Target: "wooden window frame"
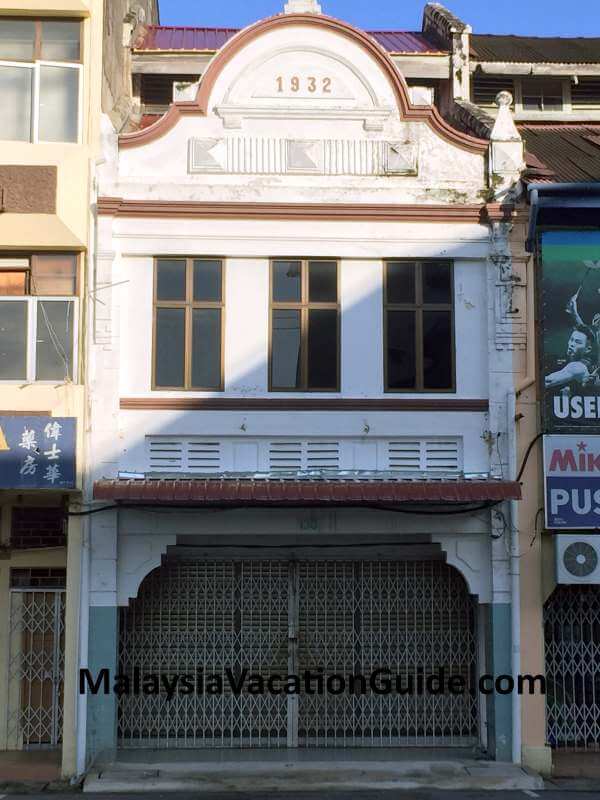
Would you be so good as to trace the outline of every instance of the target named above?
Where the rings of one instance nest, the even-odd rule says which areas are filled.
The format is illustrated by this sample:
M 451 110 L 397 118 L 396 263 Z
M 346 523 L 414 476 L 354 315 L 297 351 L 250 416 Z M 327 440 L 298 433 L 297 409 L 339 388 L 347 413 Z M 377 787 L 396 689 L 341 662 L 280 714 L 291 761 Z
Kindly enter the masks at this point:
M 84 56 L 83 21 L 81 18 L 63 16 L 49 17 L 42 16 L 33 18 L 25 16 L 12 15 L 0 16 L 0 21 L 22 21 L 33 22 L 35 27 L 35 32 L 33 56 L 31 59 L 9 59 L 10 62 L 25 64 L 31 64 L 39 61 L 52 64 L 83 64 Z M 79 26 L 79 59 L 62 59 L 59 61 L 51 60 L 42 58 L 42 22 L 66 22 L 77 23 Z M 0 61 L 6 61 L 6 59 L 2 59 L 0 55 Z
M 153 314 L 151 386 L 151 391 L 210 392 L 224 392 L 225 322 L 225 258 L 221 256 L 196 256 L 162 255 L 154 257 L 153 270 Z M 197 309 L 212 309 L 220 309 L 221 315 L 220 338 L 220 380 L 218 386 L 206 387 L 191 387 L 192 359 L 192 310 Z M 156 384 L 156 356 L 157 310 L 161 308 L 185 309 L 184 324 L 184 386 L 160 386 Z M 184 301 L 167 300 L 159 301 L 157 295 L 158 262 L 162 260 L 183 261 L 186 265 L 186 274 L 185 278 L 186 292 L 186 297 Z M 221 265 L 221 301 L 193 301 L 193 261 L 218 261 Z
M 0 274 L 2 271 L 17 272 L 22 272 L 26 273 L 26 281 L 27 291 L 20 297 L 42 297 L 45 299 L 50 299 L 54 296 L 58 298 L 79 298 L 81 283 L 81 253 L 77 252 L 70 252 L 66 250 L 64 252 L 44 251 L 29 252 L 19 251 L 7 253 L 0 253 Z M 41 295 L 32 290 L 32 276 L 35 260 L 41 256 L 67 256 L 75 258 L 75 275 L 74 290 L 72 294 L 68 295 Z M 2 261 L 6 262 L 11 260 L 18 261 L 28 260 L 28 266 L 15 264 L 14 268 L 8 264 L 1 264 Z M 0 291 L 0 298 L 4 297 Z
M 385 393 L 400 394 L 450 394 L 456 392 L 456 349 L 455 326 L 454 269 L 454 261 L 445 259 L 428 259 L 390 258 L 383 261 L 383 351 L 384 389 Z M 424 388 L 423 338 L 423 311 L 449 311 L 451 326 L 451 371 L 452 383 L 450 387 L 442 389 Z M 416 387 L 390 388 L 388 378 L 388 311 L 411 311 L 415 313 L 416 378 Z M 429 263 L 444 263 L 449 265 L 450 269 L 451 303 L 423 303 L 423 294 L 422 266 Z M 415 301 L 411 303 L 391 303 L 387 301 L 388 264 L 401 262 L 415 264 Z
M 268 388 L 269 392 L 280 393 L 340 393 L 341 364 L 341 309 L 340 296 L 341 280 L 340 260 L 336 258 L 324 258 L 276 257 L 269 260 L 269 299 Z M 335 310 L 337 314 L 336 332 L 337 336 L 336 369 L 336 382 L 334 388 L 308 388 L 308 322 L 309 310 Z M 272 378 L 273 366 L 273 313 L 277 310 L 300 310 L 301 328 L 301 353 L 300 386 L 295 388 L 288 388 L 274 387 Z M 273 283 L 274 263 L 283 261 L 299 262 L 301 266 L 301 300 L 293 302 L 275 302 L 273 296 Z M 309 302 L 309 263 L 336 263 L 336 282 L 337 298 L 336 302 Z

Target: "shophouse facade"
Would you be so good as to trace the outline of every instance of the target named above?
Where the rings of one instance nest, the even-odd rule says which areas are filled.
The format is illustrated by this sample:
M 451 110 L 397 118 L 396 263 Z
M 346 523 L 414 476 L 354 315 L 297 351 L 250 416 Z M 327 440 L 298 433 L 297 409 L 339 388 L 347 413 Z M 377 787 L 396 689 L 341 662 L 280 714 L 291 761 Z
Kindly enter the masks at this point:
M 519 697 L 477 692 L 479 675 L 518 672 L 518 553 L 513 534 L 517 501 L 513 350 L 520 328 L 513 325 L 506 290 L 512 271 L 506 206 L 518 182 L 523 152 L 505 96 L 490 140 L 463 133 L 446 123 L 425 87 L 408 86 L 386 42 L 326 15 L 313 3 L 289 3 L 285 12 L 229 36 L 208 63 L 188 52 L 179 76 L 201 76 L 200 82 L 174 81 L 179 98 L 156 123 L 119 136 L 105 118 L 97 190 L 97 245 L 94 296 L 103 298 L 97 315 L 89 314 L 91 500 L 109 507 L 90 516 L 89 563 L 81 582 L 89 607 L 81 617 L 81 637 L 89 643 L 80 665 L 97 678 L 103 668 L 132 680 L 120 695 L 87 692 L 80 698 L 79 757 L 88 765 L 129 747 L 266 748 L 472 746 L 499 760 L 520 760 Z M 459 676 L 471 694 L 383 698 L 369 688 L 365 694 L 286 695 L 199 691 L 198 669 L 206 675 L 281 674 L 366 674 L 382 666 L 407 682 L 440 669 Z M 192 692 L 146 692 L 134 679 L 158 674 L 194 676 Z M 413 34 L 412 55 L 431 71 L 450 61 L 430 39 Z M 141 46 L 133 58 L 148 59 Z

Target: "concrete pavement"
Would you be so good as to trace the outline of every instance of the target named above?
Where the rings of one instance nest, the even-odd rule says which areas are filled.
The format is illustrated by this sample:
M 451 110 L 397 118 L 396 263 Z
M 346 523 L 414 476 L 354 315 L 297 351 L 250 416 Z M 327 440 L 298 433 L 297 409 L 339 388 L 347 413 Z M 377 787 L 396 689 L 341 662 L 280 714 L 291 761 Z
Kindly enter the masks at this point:
M 155 757 L 148 751 L 136 754 L 125 753 L 115 762 L 98 767 L 89 773 L 84 784 L 85 793 L 112 793 L 131 792 L 146 793 L 195 792 L 203 794 L 225 792 L 264 793 L 312 791 L 316 792 L 390 790 L 499 790 L 542 790 L 544 785 L 541 777 L 519 766 L 480 760 L 472 756 L 437 753 L 436 759 L 415 753 L 406 758 L 386 750 L 366 755 L 364 751 L 345 752 L 343 758 L 331 752 L 313 751 L 308 757 L 288 752 L 281 754 L 262 753 L 260 758 L 240 759 L 239 755 L 196 753 L 187 751 L 171 758 L 164 751 Z

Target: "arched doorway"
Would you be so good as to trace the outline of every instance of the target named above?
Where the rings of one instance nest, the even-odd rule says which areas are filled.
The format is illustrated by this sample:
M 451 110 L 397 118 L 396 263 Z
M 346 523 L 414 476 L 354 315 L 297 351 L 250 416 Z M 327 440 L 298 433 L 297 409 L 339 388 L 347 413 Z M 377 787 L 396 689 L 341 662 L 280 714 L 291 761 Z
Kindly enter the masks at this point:
M 478 698 L 474 688 L 477 677 L 476 604 L 459 572 L 442 561 L 282 560 L 172 560 L 166 561 L 143 580 L 137 597 L 120 611 L 120 669 L 141 691 L 123 694 L 119 702 L 119 738 L 122 746 L 186 747 L 340 747 L 463 746 L 478 743 Z M 427 692 L 424 680 L 432 674 L 463 677 L 465 693 Z M 165 684 L 157 692 L 143 693 L 144 675 L 180 676 L 170 700 Z

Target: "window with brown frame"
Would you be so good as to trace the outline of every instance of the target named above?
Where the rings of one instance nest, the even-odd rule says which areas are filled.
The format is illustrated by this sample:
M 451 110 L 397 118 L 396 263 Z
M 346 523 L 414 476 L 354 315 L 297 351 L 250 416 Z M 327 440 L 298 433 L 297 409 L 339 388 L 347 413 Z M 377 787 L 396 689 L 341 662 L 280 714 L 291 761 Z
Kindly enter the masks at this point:
M 153 389 L 223 390 L 222 342 L 223 333 L 223 263 L 220 259 L 202 258 L 165 258 L 155 259 L 154 301 Z
M 322 259 L 276 259 L 271 262 L 271 320 L 270 343 L 270 391 L 339 391 L 339 273 L 337 261 Z
M 453 264 L 447 261 L 418 261 L 394 260 L 385 263 L 384 291 L 384 352 L 385 390 L 391 392 L 428 391 L 451 391 L 455 390 L 453 295 Z

